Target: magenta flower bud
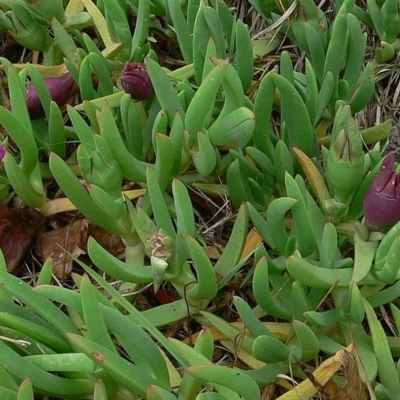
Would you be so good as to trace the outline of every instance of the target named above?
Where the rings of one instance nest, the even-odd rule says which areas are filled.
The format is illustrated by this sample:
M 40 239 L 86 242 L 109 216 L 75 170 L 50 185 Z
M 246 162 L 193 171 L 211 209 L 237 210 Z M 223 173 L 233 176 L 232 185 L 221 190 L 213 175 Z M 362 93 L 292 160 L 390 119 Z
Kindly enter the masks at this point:
M 2 162 L 6 153 L 6 150 L 3 144 L 1 142 L 0 145 L 0 162 Z
M 133 99 L 141 101 L 149 99 L 154 93 L 154 89 L 152 83 L 148 74 L 143 65 L 143 64 L 135 62 L 126 62 L 120 78 L 123 90 L 127 93 L 130 94 Z
M 55 77 L 45 77 L 44 80 L 46 86 L 49 92 L 51 99 L 60 107 L 65 105 L 73 92 L 74 84 L 74 80 L 70 72 L 63 75 Z M 45 113 L 36 88 L 32 83 L 26 87 L 25 98 L 29 114 L 32 119 L 37 119 L 43 117 Z
M 372 227 L 379 228 L 394 224 L 400 220 L 400 174 L 394 171 L 394 155 L 391 151 L 384 159 L 379 173 L 369 188 L 364 198 L 364 212 L 366 219 L 366 225 Z

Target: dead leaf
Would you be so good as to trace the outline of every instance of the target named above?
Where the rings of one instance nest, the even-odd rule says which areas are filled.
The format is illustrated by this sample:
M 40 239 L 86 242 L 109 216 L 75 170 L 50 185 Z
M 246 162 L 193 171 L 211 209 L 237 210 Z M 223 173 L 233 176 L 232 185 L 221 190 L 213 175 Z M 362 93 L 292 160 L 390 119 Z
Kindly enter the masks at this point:
M 216 246 L 206 246 L 203 248 L 209 258 L 213 260 L 217 260 L 220 258 L 221 254 L 221 249 Z
M 0 247 L 4 255 L 6 262 L 8 271 L 15 274 L 20 269 L 21 261 L 26 253 L 34 243 L 38 232 L 43 223 L 43 215 L 39 212 L 30 208 L 11 208 L 6 206 L 0 205 Z
M 87 253 L 87 241 L 89 236 L 94 237 L 99 244 L 116 257 L 123 259 L 125 252 L 125 247 L 120 237 L 97 226 L 89 223 L 87 219 L 81 219 L 75 221 L 68 225 L 42 234 L 37 241 L 37 252 L 43 261 L 49 258 L 53 259 L 53 271 L 57 277 L 63 279 L 72 272 L 72 268 L 73 258 Z
M 322 398 L 333 400 L 346 400 L 350 399 L 365 400 L 369 399 L 368 394 L 361 381 L 354 357 L 352 353 L 353 346 L 351 345 L 344 349 L 338 352 L 333 356 L 324 361 L 312 374 L 313 380 L 318 382 L 318 386 L 322 386 L 327 394 Z M 306 379 L 288 392 L 277 398 L 280 400 L 308 400 L 321 393 L 314 383 L 310 379 Z M 343 369 L 346 380 L 345 384 L 342 388 L 338 388 L 336 383 L 332 384 L 332 380 L 335 375 L 341 369 Z
M 257 231 L 255 228 L 252 228 L 250 232 L 248 233 L 244 247 L 242 252 L 241 259 L 242 260 L 255 251 L 263 241 L 262 237 L 261 236 Z
M 261 400 L 272 400 L 276 398 L 275 394 L 275 390 L 276 388 L 275 384 L 273 384 L 263 388 L 262 391 L 261 396 Z
M 116 257 L 122 259 L 125 255 L 125 246 L 119 236 L 113 233 L 109 232 L 104 229 L 90 223 L 89 228 L 89 235 L 93 237 L 103 248 Z
M 369 400 L 369 395 L 360 378 L 360 375 L 357 366 L 355 358 L 352 353 L 345 351 L 337 353 L 338 354 L 334 356 L 334 360 L 340 362 L 343 367 L 345 379 L 345 384 L 340 389 L 338 394 L 332 399 L 337 400 L 345 400 L 350 399 L 365 400 Z
M 51 231 L 42 234 L 38 237 L 36 249 L 38 254 L 42 259 L 44 261 L 50 258 L 53 260 L 53 272 L 58 278 L 63 279 L 72 272 L 73 257 L 78 257 L 86 252 L 86 244 L 88 236 L 89 224 L 88 220 L 80 219 L 67 226 Z

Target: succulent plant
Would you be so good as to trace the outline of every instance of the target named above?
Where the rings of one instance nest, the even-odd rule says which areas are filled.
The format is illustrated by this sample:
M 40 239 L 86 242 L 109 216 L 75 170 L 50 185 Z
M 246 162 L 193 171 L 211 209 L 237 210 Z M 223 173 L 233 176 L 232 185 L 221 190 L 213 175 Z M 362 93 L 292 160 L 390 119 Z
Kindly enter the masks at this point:
M 400 356 L 400 339 L 382 324 L 377 308 L 384 306 L 397 333 L 400 329 L 400 312 L 395 305 L 400 287 L 400 246 L 399 175 L 394 169 L 393 153 L 382 160 L 381 142 L 390 134 L 390 120 L 362 131 L 355 116 L 371 99 L 376 81 L 378 57 L 367 63 L 367 35 L 361 22 L 374 25 L 385 49 L 394 50 L 398 45 L 398 0 L 369 0 L 366 12 L 350 1 L 327 2 L 334 18 L 327 18 L 314 0 L 249 1 L 269 25 L 266 36 L 276 27 L 272 46 L 267 38 L 255 41 L 252 31 L 223 0 L 203 1 L 117 0 L 99 1 L 1 0 L 0 27 L 26 48 L 38 50 L 43 65 L 10 63 L 5 57 L 0 59 L 9 99 L 0 105 L 0 125 L 7 138 L 0 147 L 0 184 L 41 217 L 74 211 L 119 239 L 118 253 L 94 236 L 84 240 L 85 264 L 72 253 L 73 272 L 67 276 L 68 285 L 52 283 L 55 266 L 49 258 L 29 283 L 7 272 L 8 255 L 0 259 L 0 398 L 31 400 L 41 395 L 57 398 L 133 399 L 138 397 L 151 400 L 260 399 L 270 388 L 289 391 L 278 399 L 329 397 L 342 398 L 350 383 L 357 388 L 351 398 L 365 398 L 364 382 L 378 399 L 399 398 L 400 380 L 395 362 Z M 268 60 L 277 65 L 264 73 L 263 57 L 278 48 L 284 35 L 293 46 Z M 217 365 L 215 343 L 229 352 L 241 363 Z M 180 327 L 184 321 L 197 337 L 180 328 L 179 335 L 167 338 L 162 329 L 174 323 Z M 79 85 L 79 94 L 70 102 L 70 95 Z M 289 374 L 294 381 L 280 382 Z

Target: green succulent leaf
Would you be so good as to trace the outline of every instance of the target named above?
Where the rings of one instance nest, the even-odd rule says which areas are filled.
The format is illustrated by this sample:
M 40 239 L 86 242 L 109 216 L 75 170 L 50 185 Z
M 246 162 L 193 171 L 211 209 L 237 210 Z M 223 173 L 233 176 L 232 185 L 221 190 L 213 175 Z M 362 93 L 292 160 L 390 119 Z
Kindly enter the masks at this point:
M 378 373 L 380 380 L 384 386 L 396 393 L 400 393 L 400 383 L 396 368 L 392 357 L 385 332 L 376 315 L 372 307 L 366 299 L 364 302 L 365 310 L 370 330 L 374 352 L 377 356 Z
M 287 362 L 290 356 L 290 350 L 286 345 L 276 338 L 272 336 L 259 336 L 255 339 L 253 349 L 253 353 L 256 358 L 266 363 L 270 364 L 272 363 Z

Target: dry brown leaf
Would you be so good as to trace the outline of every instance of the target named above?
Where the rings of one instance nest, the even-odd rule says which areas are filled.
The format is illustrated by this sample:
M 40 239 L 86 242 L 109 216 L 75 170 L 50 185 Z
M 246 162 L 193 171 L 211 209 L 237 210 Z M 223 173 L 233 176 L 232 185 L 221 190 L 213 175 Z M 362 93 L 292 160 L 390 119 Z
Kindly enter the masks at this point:
M 329 400 L 346 400 L 350 399 L 365 400 L 369 398 L 367 392 L 360 379 L 354 357 L 351 353 L 353 346 L 351 344 L 348 348 L 338 352 L 333 356 L 323 362 L 312 374 L 315 381 L 324 388 L 327 395 L 322 398 Z M 278 398 L 280 400 L 308 400 L 320 393 L 315 384 L 309 378 L 305 380 L 288 392 Z M 335 375 L 341 369 L 343 369 L 346 381 L 345 385 L 341 388 L 336 387 L 332 380 Z
M 119 236 L 113 233 L 109 232 L 104 229 L 90 223 L 89 228 L 89 235 L 93 237 L 102 247 L 114 256 L 122 259 L 125 255 L 125 246 Z
M 74 221 L 72 224 L 52 231 L 46 232 L 39 236 L 37 242 L 37 252 L 44 262 L 50 257 L 53 261 L 53 272 L 58 278 L 63 279 L 72 272 L 73 257 L 78 257 L 86 252 L 86 244 L 88 236 L 89 224 L 87 220 L 82 219 Z
M 17 273 L 21 265 L 21 261 L 26 253 L 32 246 L 35 242 L 37 234 L 43 223 L 43 215 L 39 212 L 33 209 L 27 208 L 10 208 L 0 204 L 0 247 L 4 255 L 6 262 L 8 271 L 12 273 Z
M 276 398 L 275 395 L 275 388 L 276 388 L 275 384 L 273 384 L 263 388 L 262 391 L 261 396 L 261 400 L 272 400 Z
M 125 247 L 120 237 L 88 222 L 85 218 L 75 221 L 68 225 L 42 234 L 37 238 L 36 251 L 43 261 L 49 258 L 53 259 L 53 272 L 57 277 L 62 279 L 69 275 L 72 271 L 72 267 L 73 259 L 87 253 L 87 241 L 89 236 L 94 237 L 98 243 L 110 253 L 119 258 L 123 258 Z
M 220 258 L 221 254 L 221 250 L 219 247 L 215 246 L 206 246 L 203 248 L 209 258 L 213 260 L 217 260 Z
M 334 357 L 334 359 L 342 364 L 345 378 L 345 383 L 343 387 L 339 391 L 335 398 L 333 397 L 334 400 L 346 400 L 350 399 L 365 400 L 369 400 L 369 395 L 360 378 L 360 375 L 357 366 L 355 358 L 352 353 L 345 351 L 337 353 Z
M 255 251 L 258 246 L 263 242 L 263 240 L 261 236 L 257 231 L 255 228 L 252 228 L 248 234 L 246 240 L 241 257 L 241 261 L 242 260 L 250 254 Z

